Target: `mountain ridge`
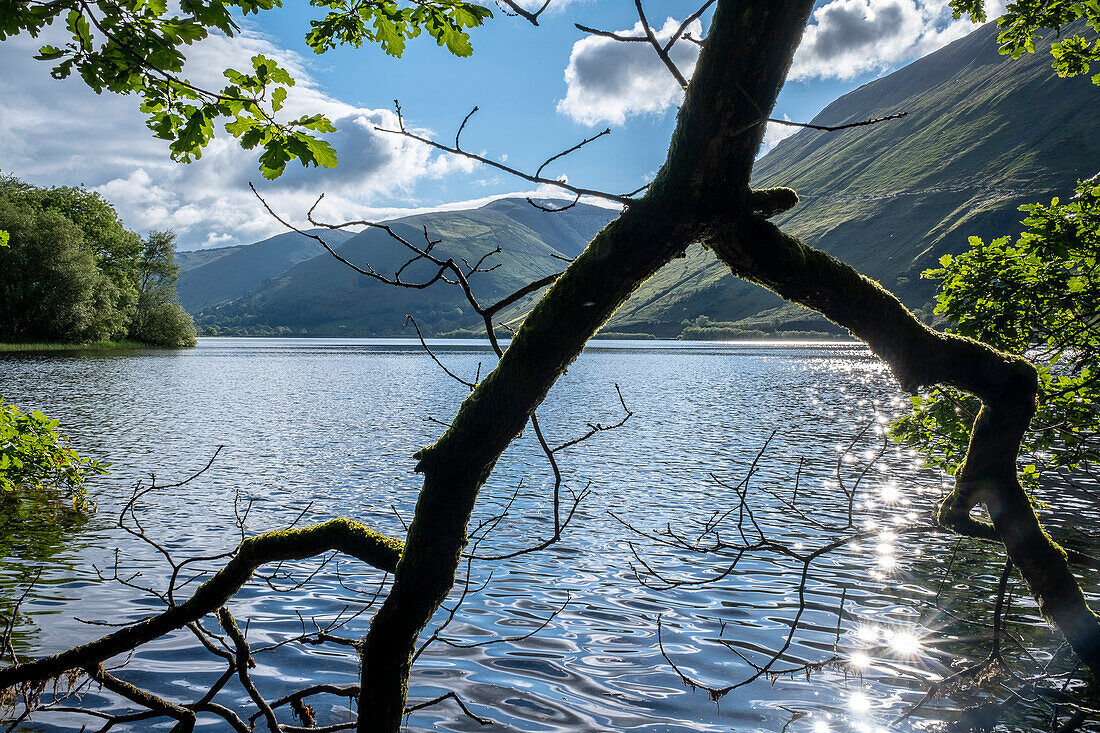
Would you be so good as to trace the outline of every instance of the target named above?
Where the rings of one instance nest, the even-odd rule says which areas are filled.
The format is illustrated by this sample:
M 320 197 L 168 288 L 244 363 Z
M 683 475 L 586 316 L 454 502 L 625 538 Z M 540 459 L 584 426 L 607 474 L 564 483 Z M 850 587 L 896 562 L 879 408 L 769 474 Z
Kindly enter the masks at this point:
M 935 285 L 919 276 L 943 255 L 964 251 L 972 234 L 986 239 L 1020 232 L 1020 205 L 1071 194 L 1076 181 L 1100 171 L 1100 125 L 1091 111 L 1100 108 L 1100 90 L 1085 78 L 1059 79 L 1049 65 L 1049 39 L 1036 44 L 1036 53 L 1014 61 L 997 53 L 995 24 L 989 24 L 908 66 L 839 97 L 814 118 L 814 123 L 834 125 L 908 112 L 904 118 L 832 133 L 804 129 L 782 141 L 755 164 L 753 186 L 792 186 L 800 195 L 799 205 L 772 220 L 786 231 L 843 260 L 890 289 L 928 320 Z M 419 291 L 417 300 L 407 291 L 374 292 L 383 284 L 357 282 L 358 275 L 326 255 L 293 263 L 234 297 L 193 310 L 200 325 L 251 333 L 280 328 L 307 335 L 390 335 L 399 333 L 404 314 L 415 316 L 427 335 L 477 331 L 481 325 L 458 292 Z M 645 283 L 614 316 L 604 331 L 664 337 L 804 331 L 838 331 L 818 315 L 784 302 L 763 288 L 738 280 L 704 248 L 695 245 Z M 565 265 L 613 215 L 613 211 L 582 205 L 556 215 L 542 212 L 520 199 L 500 199 L 476 210 L 415 215 L 393 224 L 423 243 L 423 226 L 443 242 L 438 249 L 459 261 L 500 246 L 499 268 L 490 275 L 475 275 L 486 302 Z M 375 234 L 358 234 L 339 246 L 358 262 L 394 269 L 408 257 Z M 501 321 L 518 324 L 532 303 L 530 297 L 501 313 Z M 204 266 L 228 268 L 244 256 L 234 252 Z
M 405 316 L 413 316 L 427 336 L 477 327 L 482 323 L 459 288 L 442 282 L 425 289 L 395 287 L 359 273 L 326 253 L 297 263 L 264 281 L 259 287 L 235 299 L 195 310 L 197 325 L 231 333 L 281 332 L 315 336 L 392 336 L 404 333 Z M 495 268 L 490 272 L 475 272 L 468 277 L 481 303 L 488 304 L 534 281 L 560 270 L 587 245 L 594 233 L 616 215 L 609 209 L 583 204 L 557 214 L 541 211 L 521 199 L 500 199 L 473 210 L 436 212 L 409 216 L 385 222 L 387 227 L 414 247 L 426 249 L 428 240 L 434 241 L 432 256 L 473 264 L 488 255 L 482 269 Z M 392 279 L 400 271 L 403 283 L 418 283 L 430 280 L 439 269 L 424 259 L 402 267 L 417 254 L 379 228 L 368 228 L 333 247 L 343 259 Z
M 971 235 L 988 238 L 1020 232 L 1020 205 L 1071 194 L 1077 180 L 1100 171 L 1100 126 L 1090 112 L 1100 101 L 1100 90 L 1086 78 L 1059 79 L 1049 64 L 1049 39 L 1036 43 L 1036 53 L 1014 61 L 997 53 L 995 23 L 986 24 L 962 39 L 838 98 L 814 118 L 813 124 L 839 125 L 908 111 L 905 118 L 833 133 L 805 129 L 785 139 L 756 163 L 753 186 L 789 186 L 799 192 L 800 204 L 772 221 L 810 245 L 833 254 L 896 293 L 904 302 L 928 315 L 935 285 L 919 276 L 944 254 L 964 251 Z M 832 329 L 830 323 L 756 286 L 736 280 L 702 248 L 695 247 L 681 260 L 654 276 L 619 312 L 609 326 L 617 331 L 642 331 L 671 336 L 682 331 L 685 321 L 704 316 L 728 329 Z

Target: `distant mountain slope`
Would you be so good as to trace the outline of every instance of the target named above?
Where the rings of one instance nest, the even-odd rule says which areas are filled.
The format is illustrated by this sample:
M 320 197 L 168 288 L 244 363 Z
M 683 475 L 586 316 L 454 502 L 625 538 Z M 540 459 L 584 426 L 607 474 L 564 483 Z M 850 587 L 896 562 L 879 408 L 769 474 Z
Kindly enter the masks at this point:
M 426 336 L 479 325 L 458 287 L 439 283 L 425 290 L 394 288 L 364 276 L 324 253 L 269 276 L 252 291 L 233 300 L 195 310 L 199 329 L 212 326 L 223 332 L 269 332 L 280 327 L 293 333 L 317 336 L 382 336 L 402 333 L 406 313 L 415 316 Z M 424 227 L 433 240 L 440 240 L 432 254 L 473 263 L 499 246 L 502 252 L 487 259 L 484 266 L 500 265 L 494 272 L 473 274 L 470 284 L 484 305 L 565 266 L 561 258 L 574 258 L 600 228 L 617 214 L 611 210 L 582 204 L 556 215 L 538 210 L 523 200 L 504 199 L 475 210 L 424 214 L 388 222 L 394 230 L 416 246 L 425 246 Z M 369 229 L 346 240 L 336 248 L 340 255 L 361 267 L 367 263 L 378 272 L 390 278 L 413 254 L 379 229 Z M 436 269 L 423 260 L 403 271 L 402 278 L 413 283 L 430 277 Z M 215 262 L 236 265 L 233 254 Z
M 238 298 L 261 286 L 264 281 L 281 273 L 298 263 L 316 256 L 323 251 L 318 242 L 294 232 L 287 232 L 250 245 L 222 248 L 191 253 L 183 252 L 177 254 L 181 272 L 178 284 L 178 292 L 184 308 L 193 313 L 206 307 Z M 330 243 L 337 244 L 351 238 L 355 233 L 338 231 L 325 233 Z
M 774 221 L 813 246 L 827 250 L 887 286 L 913 307 L 932 300 L 933 285 L 919 276 L 942 255 L 965 250 L 970 234 L 988 238 L 1020 232 L 1019 205 L 1072 194 L 1075 181 L 1100 172 L 1100 91 L 1086 76 L 1060 80 L 1050 67 L 1049 40 L 1037 44 L 1036 53 L 1014 61 L 997 53 L 995 24 L 990 23 L 946 47 L 836 100 L 814 119 L 816 124 L 833 125 L 908 112 L 904 119 L 834 133 L 804 130 L 782 142 L 755 165 L 754 186 L 792 186 L 800 196 L 799 206 Z M 627 303 L 608 327 L 618 331 L 646 331 L 675 336 L 684 320 L 703 315 L 719 321 L 742 321 L 753 327 L 807 328 L 823 321 L 761 289 L 735 280 L 709 253 L 694 247 L 686 259 L 678 260 L 655 276 Z
M 182 275 L 192 270 L 239 250 L 243 245 L 194 250 L 180 251 L 175 252 L 175 261 L 179 268 L 179 274 Z

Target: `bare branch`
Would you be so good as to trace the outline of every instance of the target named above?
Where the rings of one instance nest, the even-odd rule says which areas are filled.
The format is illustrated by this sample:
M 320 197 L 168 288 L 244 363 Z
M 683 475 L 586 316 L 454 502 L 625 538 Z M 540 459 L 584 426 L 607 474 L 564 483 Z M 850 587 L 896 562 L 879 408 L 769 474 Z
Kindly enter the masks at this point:
M 514 0 L 497 0 L 497 4 L 505 14 L 521 17 L 528 21 L 533 25 L 538 26 L 538 18 L 547 8 L 550 4 L 552 0 L 544 0 L 540 7 L 534 11 L 528 11 L 524 7 Z
M 428 346 L 413 316 L 406 314 L 406 325 L 412 324 L 423 348 L 438 366 L 449 376 L 462 384 L 472 391 L 476 386 L 476 382 L 470 382 L 457 375 L 448 368 L 431 350 Z
M 245 541 L 227 565 L 199 587 L 187 601 L 99 639 L 48 657 L 0 669 L 0 690 L 25 682 L 43 681 L 60 675 L 71 669 L 89 667 L 150 641 L 173 629 L 182 628 L 222 606 L 251 576 L 258 567 L 267 563 L 303 559 L 334 550 L 339 550 L 388 573 L 394 572 L 403 547 L 400 542 L 377 533 L 358 523 L 343 519 L 334 519 L 316 526 L 262 534 Z
M 766 122 L 811 129 L 816 130 L 834 132 L 859 127 L 873 125 L 883 122 L 893 120 L 900 119 L 908 116 L 909 112 L 902 112 L 885 116 L 852 123 L 848 123 L 840 125 L 830 126 L 796 122 L 775 118 L 766 118 Z
M 686 89 L 688 85 L 688 81 L 672 60 L 666 48 L 657 39 L 651 26 L 646 16 L 641 0 L 635 0 L 634 4 L 636 9 L 647 39 L 650 44 L 654 49 L 660 59 L 682 88 Z
M 492 725 L 493 721 L 476 715 L 466 706 L 458 695 L 452 691 L 427 701 L 406 707 L 405 710 L 406 715 L 410 714 L 415 711 L 439 704 L 449 699 L 454 700 L 465 715 L 483 726 Z
M 532 183 L 549 185 L 580 196 L 589 196 L 627 205 L 632 201 L 628 197 L 598 190 L 574 186 L 564 181 L 529 174 L 490 158 L 466 151 L 457 146 L 451 147 L 410 131 L 402 123 L 397 130 L 378 127 L 373 128 L 380 132 L 403 136 L 442 151 L 482 163 Z

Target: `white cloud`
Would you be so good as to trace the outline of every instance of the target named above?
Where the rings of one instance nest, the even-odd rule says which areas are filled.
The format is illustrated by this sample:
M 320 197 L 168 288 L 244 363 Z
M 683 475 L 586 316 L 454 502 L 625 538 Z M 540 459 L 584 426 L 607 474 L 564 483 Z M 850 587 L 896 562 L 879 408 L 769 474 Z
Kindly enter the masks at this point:
M 850 79 L 864 73 L 888 71 L 904 63 L 927 54 L 973 31 L 978 26 L 965 18 L 954 20 L 946 0 L 834 0 L 815 10 L 802 42 L 796 54 L 789 78 L 793 80 L 816 78 Z M 991 18 L 1004 12 L 1004 0 L 993 0 L 986 5 Z
M 792 125 L 785 125 L 774 123 L 768 123 L 765 129 L 765 132 L 761 146 L 758 152 L 758 156 L 764 155 L 777 145 L 778 143 L 797 132 L 799 128 Z M 783 119 L 790 121 L 790 117 L 784 113 Z
M 277 211 L 293 215 L 304 214 L 322 189 L 327 194 L 319 213 L 336 220 L 361 217 L 364 204 L 380 195 L 409 195 L 417 181 L 473 171 L 474 161 L 442 155 L 415 141 L 376 131 L 374 127 L 397 128 L 396 116 L 391 110 L 354 107 L 328 95 L 312 79 L 305 59 L 278 47 L 258 33 L 246 31 L 235 38 L 212 37 L 192 49 L 185 75 L 199 85 L 221 89 L 223 68 L 251 69 L 250 57 L 258 53 L 277 59 L 296 79 L 284 111 L 288 118 L 315 111 L 327 114 L 339 130 L 328 138 L 338 152 L 340 164 L 336 169 L 304 168 L 293 162 L 282 177 L 273 182 L 263 181 L 257 169 L 258 151 L 245 151 L 224 132 L 214 140 L 196 161 L 186 166 L 171 161 L 166 142 L 154 139 L 136 109 L 137 98 L 105 94 L 97 96 L 76 79 L 57 81 L 49 77 L 47 64 L 31 59 L 38 46 L 53 39 L 17 37 L 0 44 L 0 96 L 4 101 L 4 113 L 0 115 L 0 169 L 40 185 L 85 185 L 104 194 L 116 207 L 128 226 L 142 232 L 152 229 L 175 229 L 184 248 L 253 241 L 281 231 L 283 227 L 268 216 L 246 185 L 252 180 Z
M 849 79 L 868 72 L 885 72 L 931 52 L 973 31 L 978 26 L 965 18 L 954 20 L 946 0 L 833 0 L 815 10 L 793 64 L 790 79 L 832 78 Z M 588 36 L 574 44 L 566 72 L 567 93 L 557 106 L 558 111 L 587 126 L 602 123 L 623 124 L 629 116 L 662 113 L 682 101 L 681 90 L 647 43 L 621 43 L 605 36 Z M 674 60 L 686 76 L 691 76 L 699 50 L 693 43 L 678 43 L 673 49 Z M 1004 12 L 1005 0 L 989 0 L 986 4 L 991 19 Z M 670 17 L 657 34 L 665 42 L 675 30 L 678 24 Z M 641 23 L 628 30 L 616 31 L 623 35 L 641 35 Z M 689 31 L 698 38 L 701 27 L 696 21 Z
M 628 116 L 662 113 L 681 102 L 683 93 L 676 81 L 649 44 L 624 42 L 592 34 L 574 44 L 565 74 L 567 94 L 557 105 L 558 111 L 583 124 L 594 125 L 604 122 L 622 125 Z M 697 60 L 699 50 L 695 43 L 682 41 L 673 46 L 670 56 L 681 72 L 689 79 Z M 669 17 L 656 33 L 659 42 L 666 43 L 679 26 L 679 22 Z M 617 31 L 621 35 L 643 35 L 643 29 L 639 21 L 632 29 Z M 696 20 L 686 29 L 695 39 L 701 35 L 701 24 Z

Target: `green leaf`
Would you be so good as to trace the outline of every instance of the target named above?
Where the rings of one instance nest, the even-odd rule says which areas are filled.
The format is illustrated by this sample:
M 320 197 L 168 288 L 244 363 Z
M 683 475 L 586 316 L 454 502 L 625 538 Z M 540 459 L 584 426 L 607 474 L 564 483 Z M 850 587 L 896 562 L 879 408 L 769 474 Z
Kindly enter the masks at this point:
M 88 22 L 80 12 L 76 10 L 70 10 L 67 16 L 66 22 L 66 26 L 73 38 L 81 48 L 86 50 L 90 48 L 92 43 L 92 36 L 90 26 Z
M 66 51 L 51 45 L 45 45 L 40 48 L 39 53 L 33 57 L 39 60 L 54 60 L 65 55 Z
M 287 95 L 287 91 L 285 87 L 276 87 L 272 93 L 272 107 L 273 111 L 280 111 L 283 107 Z
M 338 162 L 336 152 L 326 141 L 307 136 L 302 136 L 312 154 L 313 159 L 317 165 L 324 167 L 332 168 L 336 167 Z

